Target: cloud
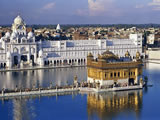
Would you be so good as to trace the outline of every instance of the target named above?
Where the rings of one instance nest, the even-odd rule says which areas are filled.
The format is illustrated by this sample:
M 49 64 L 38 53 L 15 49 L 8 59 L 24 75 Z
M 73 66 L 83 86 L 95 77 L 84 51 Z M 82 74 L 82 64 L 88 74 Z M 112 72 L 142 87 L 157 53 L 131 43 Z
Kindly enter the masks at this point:
M 153 8 L 153 10 L 160 10 L 160 0 L 152 0 L 152 2 L 148 4 L 148 6 L 152 6 Z
M 55 2 L 50 2 L 52 3 L 49 3 L 43 6 L 45 7 L 41 8 L 44 10 L 49 10 L 55 7 Z
M 104 13 L 109 11 L 111 9 L 112 5 L 112 4 L 114 0 L 88 0 L 88 7 L 90 16 L 96 16 Z

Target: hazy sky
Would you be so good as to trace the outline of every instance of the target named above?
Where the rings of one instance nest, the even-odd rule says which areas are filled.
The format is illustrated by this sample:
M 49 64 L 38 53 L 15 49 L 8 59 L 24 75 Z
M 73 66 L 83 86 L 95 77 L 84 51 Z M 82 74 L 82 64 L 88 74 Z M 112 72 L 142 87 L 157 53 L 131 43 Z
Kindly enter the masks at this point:
M 109 24 L 128 23 L 126 24 L 134 23 L 132 24 L 141 23 L 160 23 L 160 0 L 0 0 L 0 24 L 11 24 L 13 21 L 14 17 L 15 17 L 19 14 L 24 18 L 27 24 L 59 24 L 57 23 L 64 24 Z

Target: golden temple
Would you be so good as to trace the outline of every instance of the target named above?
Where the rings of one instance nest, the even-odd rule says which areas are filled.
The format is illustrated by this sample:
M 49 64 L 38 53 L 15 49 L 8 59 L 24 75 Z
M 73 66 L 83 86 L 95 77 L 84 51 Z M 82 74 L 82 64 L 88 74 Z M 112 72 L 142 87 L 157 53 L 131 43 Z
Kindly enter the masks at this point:
M 107 51 L 102 54 L 103 55 L 98 55 L 98 58 L 94 59 L 94 56 L 90 53 L 87 57 L 87 65 L 88 79 L 88 83 L 99 83 L 101 87 L 105 87 L 104 86 L 108 88 L 115 86 L 123 87 L 124 86 L 129 86 L 138 85 L 141 83 L 140 81 L 142 77 L 142 65 L 143 67 L 142 61 L 140 57 L 140 53 L 138 51 L 136 54 L 135 58 L 133 59 L 132 60 L 128 51 L 126 52 L 125 57 L 119 57 L 111 52 L 107 50 Z

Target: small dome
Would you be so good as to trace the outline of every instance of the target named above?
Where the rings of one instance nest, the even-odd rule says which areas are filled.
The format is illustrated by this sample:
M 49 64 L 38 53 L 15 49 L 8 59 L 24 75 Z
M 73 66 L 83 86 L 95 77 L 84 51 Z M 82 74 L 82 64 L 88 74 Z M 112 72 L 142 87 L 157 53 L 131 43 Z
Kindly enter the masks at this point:
M 89 53 L 87 57 L 93 57 L 92 53 Z
M 8 38 L 10 37 L 10 33 L 8 32 L 6 32 L 5 37 Z
M 14 20 L 14 23 L 20 25 L 24 23 L 22 18 L 20 18 L 22 17 L 18 15 Z
M 30 38 L 34 37 L 34 36 L 33 32 L 29 32 L 28 34 L 28 38 Z
M 136 58 L 139 58 L 141 56 L 138 50 L 136 53 Z
M 130 57 L 130 52 L 129 54 L 128 49 L 126 53 L 125 52 L 125 57 Z
M 115 56 L 111 51 L 108 50 L 106 51 L 101 55 L 104 56 Z
M 118 60 L 119 59 L 116 55 L 111 52 L 111 51 L 108 50 L 106 51 L 102 54 L 100 58 L 103 59 L 113 59 Z

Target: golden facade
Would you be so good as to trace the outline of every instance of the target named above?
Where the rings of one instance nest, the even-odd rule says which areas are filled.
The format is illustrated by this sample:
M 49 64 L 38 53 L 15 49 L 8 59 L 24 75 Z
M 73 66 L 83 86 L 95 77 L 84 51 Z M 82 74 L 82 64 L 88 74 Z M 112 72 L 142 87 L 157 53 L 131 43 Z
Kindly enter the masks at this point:
M 115 82 L 116 82 L 119 80 L 134 80 L 133 82 L 134 84 L 138 84 L 138 77 L 142 75 L 142 60 L 139 58 L 140 56 L 139 52 L 137 52 L 135 60 L 125 61 L 120 60 L 120 58 L 112 53 L 108 51 L 107 51 L 101 55 L 98 55 L 98 59 L 93 59 L 93 55 L 91 54 L 88 55 L 87 60 L 87 66 L 88 78 L 93 80 L 88 81 L 90 82 L 98 80 L 104 81 L 111 80 Z M 129 57 L 129 55 L 128 50 L 125 55 L 128 59 Z

